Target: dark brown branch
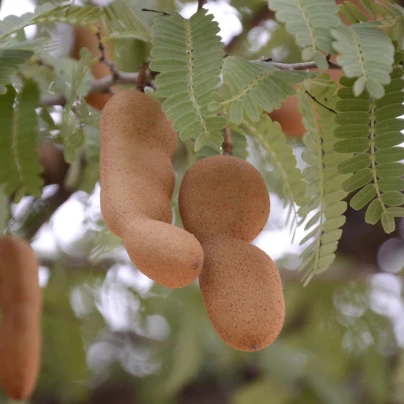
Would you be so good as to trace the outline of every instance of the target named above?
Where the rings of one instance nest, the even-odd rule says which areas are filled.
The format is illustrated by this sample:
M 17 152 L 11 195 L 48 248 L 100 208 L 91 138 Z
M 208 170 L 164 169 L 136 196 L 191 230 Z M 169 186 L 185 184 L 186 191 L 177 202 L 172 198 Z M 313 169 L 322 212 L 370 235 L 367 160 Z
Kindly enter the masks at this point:
M 100 30 L 97 30 L 96 34 L 98 42 L 98 48 L 101 54 L 100 58 L 99 56 L 99 61 L 102 63 L 106 64 L 110 70 L 112 75 L 116 79 L 118 72 L 114 63 L 107 58 L 105 45 L 103 44 Z
M 148 77 L 148 73 L 150 72 L 149 67 L 149 63 L 143 63 L 139 70 L 137 82 L 137 89 L 141 91 L 143 91 L 149 80 Z
M 142 8 L 141 11 L 149 12 L 158 13 L 164 15 L 169 16 L 170 14 L 166 12 L 152 9 Z
M 198 0 L 198 10 L 202 9 L 203 7 L 207 2 L 207 0 Z
M 50 219 L 53 214 L 61 205 L 67 201 L 72 194 L 72 192 L 67 190 L 60 184 L 57 191 L 52 195 L 45 199 L 38 199 L 34 201 L 30 207 L 29 212 L 22 222 L 18 224 L 18 228 L 14 228 L 12 224 L 12 229 L 13 233 L 17 234 L 27 239 L 32 239 L 44 223 Z
M 245 25 L 245 29 L 238 35 L 234 36 L 226 46 L 224 51 L 229 54 L 235 53 L 235 52 L 240 45 L 247 36 L 250 31 L 254 28 L 261 25 L 265 21 L 274 18 L 275 14 L 272 10 L 269 9 L 267 4 L 266 4 L 257 9 L 251 17 L 249 21 Z
M 231 129 L 228 125 L 224 130 L 224 135 L 223 150 L 223 154 L 226 155 L 230 155 L 231 157 L 233 150 L 233 145 Z

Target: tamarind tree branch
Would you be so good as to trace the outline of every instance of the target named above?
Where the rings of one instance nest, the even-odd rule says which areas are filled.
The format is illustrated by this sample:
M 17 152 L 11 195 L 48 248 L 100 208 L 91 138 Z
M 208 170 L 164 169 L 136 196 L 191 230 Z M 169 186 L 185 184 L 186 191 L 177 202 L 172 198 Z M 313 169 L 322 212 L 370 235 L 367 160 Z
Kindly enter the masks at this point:
M 101 32 L 99 29 L 96 33 L 96 35 L 98 42 L 98 48 L 101 54 L 100 58 L 99 56 L 99 61 L 107 65 L 111 72 L 112 76 L 116 77 L 117 73 L 117 69 L 116 68 L 115 63 L 109 60 L 106 55 L 106 49 L 104 44 L 102 41 Z
M 129 72 L 115 71 L 114 74 L 97 79 L 93 81 L 89 93 L 98 92 L 109 92 L 111 87 L 116 84 L 128 84 L 139 85 L 139 73 L 135 72 Z M 313 69 L 318 67 L 314 61 L 289 64 L 283 63 L 275 62 L 270 58 L 264 57 L 259 60 L 268 63 L 281 70 L 304 70 Z M 51 95 L 42 97 L 40 101 L 43 106 L 48 107 L 59 105 L 64 106 L 66 102 L 66 99 L 64 95 L 59 94 L 57 95 Z M 329 61 L 329 68 L 337 70 L 342 69 L 339 65 Z
M 226 155 L 232 155 L 233 147 L 232 135 L 231 130 L 229 126 L 225 126 L 227 127 L 224 130 L 224 135 L 223 150 L 223 154 Z

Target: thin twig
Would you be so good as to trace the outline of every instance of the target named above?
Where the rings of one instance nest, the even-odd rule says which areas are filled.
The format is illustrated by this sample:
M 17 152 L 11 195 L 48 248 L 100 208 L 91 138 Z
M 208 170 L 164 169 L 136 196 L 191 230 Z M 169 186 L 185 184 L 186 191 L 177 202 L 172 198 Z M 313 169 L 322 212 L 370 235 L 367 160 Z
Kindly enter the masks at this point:
M 233 150 L 233 143 L 231 130 L 229 126 L 225 126 L 227 127 L 224 130 L 224 141 L 222 146 L 223 148 L 223 154 L 226 155 L 230 155 L 231 157 Z
M 149 67 L 149 63 L 143 63 L 139 70 L 137 82 L 137 89 L 141 91 L 144 91 L 145 86 L 147 85 L 148 79 Z
M 152 9 L 142 8 L 141 11 L 149 12 L 158 13 L 162 14 L 163 15 L 169 16 L 170 14 L 166 12 Z
M 39 58 L 32 58 L 31 61 L 35 63 L 39 66 L 41 66 L 45 67 L 50 70 L 54 70 L 54 66 L 53 66 Z
M 275 62 L 269 57 L 261 57 L 259 60 L 262 62 L 266 62 L 277 68 L 281 70 L 307 70 L 311 69 L 318 68 L 317 64 L 314 61 L 295 63 L 290 64 Z M 328 60 L 328 65 L 329 69 L 337 70 L 341 70 L 341 66 L 333 62 L 329 61 Z
M 197 9 L 199 10 L 203 8 L 203 7 L 207 2 L 207 0 L 198 0 L 198 7 Z
M 334 110 L 328 107 L 324 104 L 317 100 L 313 95 L 308 92 L 310 91 L 305 90 L 305 91 L 310 98 L 318 104 L 330 112 L 334 114 L 336 114 L 338 113 Z
M 103 44 L 101 35 L 101 31 L 98 29 L 96 33 L 97 38 L 98 42 L 98 48 L 101 54 L 100 58 L 99 56 L 99 61 L 102 63 L 106 64 L 109 68 L 113 76 L 116 76 L 118 72 L 117 71 L 115 64 L 107 58 L 105 45 Z

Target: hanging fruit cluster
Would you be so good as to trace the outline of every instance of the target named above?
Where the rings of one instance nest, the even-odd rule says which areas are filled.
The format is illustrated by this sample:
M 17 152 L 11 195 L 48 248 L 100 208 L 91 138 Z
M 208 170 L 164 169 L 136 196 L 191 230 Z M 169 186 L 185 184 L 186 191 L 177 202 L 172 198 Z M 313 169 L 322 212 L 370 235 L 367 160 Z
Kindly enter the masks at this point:
M 100 142 L 100 162 L 101 208 L 105 222 L 110 230 L 122 239 L 130 258 L 140 271 L 159 284 L 173 288 L 185 287 L 199 277 L 201 293 L 210 321 L 220 337 L 231 346 L 242 351 L 253 351 L 264 348 L 273 342 L 280 332 L 284 321 L 285 309 L 281 280 L 277 268 L 269 256 L 250 243 L 263 229 L 269 216 L 270 204 L 267 188 L 261 175 L 252 165 L 238 158 L 223 155 L 206 158 L 193 165 L 185 175 L 180 189 L 179 206 L 184 229 L 172 225 L 171 200 L 175 182 L 175 176 L 171 161 L 176 145 L 177 136 L 157 101 L 136 90 L 124 90 L 112 97 L 103 110 L 101 119 Z

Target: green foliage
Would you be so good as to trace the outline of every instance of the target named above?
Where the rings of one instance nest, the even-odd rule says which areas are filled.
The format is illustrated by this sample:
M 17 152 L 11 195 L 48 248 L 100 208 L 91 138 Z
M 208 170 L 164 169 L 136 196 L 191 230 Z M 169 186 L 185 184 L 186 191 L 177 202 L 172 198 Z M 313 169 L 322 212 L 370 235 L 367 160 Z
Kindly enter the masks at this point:
M 187 20 L 174 11 L 170 11 L 170 15 L 156 17 L 152 32 L 153 37 L 152 42 L 154 47 L 151 52 L 151 69 L 160 73 L 155 80 L 158 86 L 157 95 L 166 99 L 163 103 L 163 109 L 169 119 L 173 121 L 173 126 L 183 140 L 196 138 L 195 151 L 200 150 L 208 141 L 218 146 L 222 145 L 223 137 L 220 132 L 226 125 L 226 120 L 222 117 L 209 111 L 208 105 L 212 100 L 212 92 L 220 82 L 220 70 L 223 63 L 224 50 L 220 38 L 216 35 L 219 30 L 217 23 L 213 21 L 213 16 L 206 14 L 207 10 L 200 10 Z
M 78 62 L 69 59 L 54 61 L 55 69 L 57 76 L 56 85 L 57 89 L 65 95 L 66 99 L 66 103 L 63 110 L 62 117 L 62 122 L 60 130 L 60 134 L 64 147 L 64 154 L 66 162 L 71 163 L 75 163 L 84 142 L 84 137 L 82 125 L 79 114 L 73 111 L 73 107 L 77 108 L 76 101 L 80 101 L 90 91 L 92 77 L 90 69 L 92 61 L 92 55 L 87 49 L 83 49 L 80 53 L 80 59 Z
M 9 211 L 8 200 L 7 196 L 6 196 L 3 191 L 1 186 L 0 189 L 0 235 L 3 234 L 3 233 L 6 228 L 9 216 Z
M 66 98 L 66 108 L 70 110 L 74 102 L 81 97 L 86 96 L 91 87 L 92 76 L 91 73 L 91 66 L 93 55 L 87 49 L 83 49 L 80 53 L 80 60 L 78 61 L 66 58 L 54 59 L 52 61 L 56 75 L 56 89 L 62 93 Z
M 79 156 L 82 146 L 84 142 L 84 137 L 82 127 L 76 115 L 72 112 L 68 110 L 64 110 L 62 116 L 62 122 L 60 131 L 60 135 L 62 139 L 64 147 L 64 155 L 66 162 L 70 163 L 74 163 Z
M 335 131 L 336 138 L 341 139 L 336 142 L 335 149 L 338 153 L 348 153 L 349 157 L 340 163 L 338 168 L 341 173 L 353 173 L 353 175 L 343 183 L 343 189 L 347 192 L 358 191 L 350 202 L 352 208 L 358 210 L 369 204 L 366 213 L 365 219 L 367 223 L 376 224 L 380 219 L 386 233 L 391 233 L 395 228 L 394 217 L 402 217 L 404 213 L 404 196 L 402 192 L 404 188 L 404 164 L 400 161 L 404 159 L 404 148 L 399 146 L 404 140 L 404 136 L 401 132 L 404 128 L 404 121 L 399 117 L 404 114 L 404 95 L 402 91 L 404 87 L 403 72 L 401 67 L 396 67 L 391 76 L 391 84 L 387 86 L 385 96 L 379 99 L 375 99 L 365 92 L 357 99 L 354 94 L 354 83 L 352 79 L 342 78 L 340 82 L 344 87 L 337 93 L 341 99 L 336 105 L 338 112 L 336 119 L 337 127 Z
M 27 81 L 22 90 L 17 95 L 13 87 L 9 86 L 6 94 L 0 96 L 0 125 L 2 133 L 0 140 L 0 159 L 1 163 L 0 184 L 3 184 L 3 190 L 6 195 L 14 195 L 14 199 L 17 203 L 24 195 L 34 195 L 40 198 L 42 191 L 41 189 L 43 182 L 40 176 L 42 170 L 39 160 L 37 148 L 38 126 L 38 119 L 35 109 L 38 105 L 39 96 L 39 92 L 35 83 L 31 81 Z
M 83 338 L 79 321 L 75 316 L 69 301 L 69 293 L 77 280 L 77 276 L 68 273 L 60 268 L 53 268 L 50 281 L 43 293 L 44 307 L 42 325 L 43 351 L 40 377 L 38 383 L 40 388 L 56 392 L 67 402 L 72 402 L 86 397 L 87 389 L 83 382 L 91 375 L 86 362 L 86 352 L 83 342 Z
M 248 148 L 247 139 L 245 133 L 239 128 L 232 127 L 231 131 L 232 135 L 232 140 L 233 146 L 232 155 L 243 159 L 247 159 L 248 155 Z M 221 154 L 221 149 L 211 144 L 207 144 L 198 151 L 196 155 L 196 159 L 199 160 L 206 157 L 217 155 Z
M 229 121 L 236 124 L 240 124 L 245 119 L 249 119 L 254 121 L 258 121 L 262 110 L 269 112 L 279 108 L 282 102 L 289 96 L 294 94 L 293 84 L 301 83 L 306 78 L 314 77 L 313 73 L 290 71 L 283 71 L 265 62 L 253 61 L 248 61 L 238 57 L 226 57 L 223 69 L 223 83 L 220 89 L 220 96 L 216 94 L 216 102 L 211 104 L 211 109 L 220 111 L 224 107 L 228 112 L 228 117 Z
M 302 59 L 306 61 L 314 59 L 321 69 L 326 69 L 328 64 L 322 52 L 329 53 L 333 53 L 332 44 L 332 38 L 330 33 L 330 29 L 339 26 L 340 21 L 337 15 L 338 9 L 334 0 L 268 0 L 270 9 L 275 10 L 277 19 L 285 23 L 288 31 L 295 36 L 297 44 L 302 48 Z
M 379 22 L 385 26 L 392 26 L 399 20 L 403 20 L 404 16 L 404 9 L 398 4 L 388 2 L 387 0 L 359 0 L 362 7 L 374 20 Z M 339 9 L 343 16 L 352 24 L 363 23 L 368 23 L 368 18 L 358 6 L 350 1 L 345 1 L 344 3 L 339 5 Z
M 147 42 L 151 42 L 151 34 L 149 29 L 136 14 L 132 4 L 126 0 L 116 0 L 116 1 L 104 8 L 103 22 L 108 35 L 107 37 L 103 38 L 103 42 L 108 39 L 127 38 L 135 38 Z
M 266 155 L 273 168 L 275 173 L 282 185 L 282 192 L 285 199 L 285 206 L 290 203 L 290 211 L 288 217 L 293 211 L 295 214 L 295 222 L 297 218 L 297 207 L 302 206 L 308 203 L 307 188 L 307 183 L 303 180 L 301 170 L 297 168 L 297 162 L 291 146 L 287 143 L 284 135 L 278 122 L 274 122 L 265 114 L 261 114 L 261 118 L 257 123 L 249 122 L 244 122 L 241 126 L 246 133 L 257 138 L 266 152 Z
M 22 64 L 30 57 L 32 56 L 33 52 L 28 50 L 20 49 L 7 49 L 1 50 L 0 48 L 0 93 L 6 92 L 6 87 L 3 87 L 10 83 L 13 75 L 20 69 Z
M 90 109 L 84 99 L 81 99 L 77 106 L 77 114 L 83 126 L 84 144 L 84 152 L 86 163 L 82 173 L 79 188 L 80 189 L 88 193 L 92 193 L 99 178 L 99 154 L 100 150 L 99 141 L 99 128 L 100 112 L 94 109 Z
M 35 11 L 35 13 L 26 13 L 19 17 L 11 15 L 0 21 L 0 40 L 3 40 L 7 37 L 30 25 L 36 24 L 63 23 L 77 25 L 88 25 L 97 21 L 101 16 L 104 11 L 100 8 L 92 6 L 84 6 L 82 7 L 69 5 L 55 6 L 50 3 L 46 3 L 43 5 L 38 7 Z
M 338 163 L 345 158 L 336 153 L 334 149 L 335 138 L 334 133 L 335 105 L 337 101 L 337 88 L 336 83 L 325 78 L 313 82 L 309 89 L 310 93 L 304 92 L 299 93 L 299 106 L 303 115 L 303 121 L 307 132 L 304 136 L 303 141 L 306 147 L 301 157 L 308 165 L 303 172 L 304 177 L 308 183 L 309 194 L 311 198 L 308 203 L 300 208 L 299 214 L 305 218 L 312 212 L 310 219 L 306 222 L 305 229 L 309 233 L 300 241 L 301 246 L 310 242 L 301 255 L 303 262 L 301 269 L 308 269 L 303 279 L 306 285 L 314 275 L 326 271 L 336 258 L 335 252 L 342 234 L 341 226 L 345 223 L 344 213 L 347 208 L 347 203 L 342 200 L 347 196 L 347 192 L 341 189 L 341 184 L 345 181 L 349 181 L 350 174 L 341 174 L 337 169 Z
M 343 25 L 337 29 L 333 29 L 331 32 L 336 41 L 333 44 L 336 51 L 341 52 L 336 61 L 342 66 L 345 75 L 350 78 L 357 78 L 353 87 L 355 96 L 359 96 L 366 89 L 373 98 L 381 98 L 385 91 L 383 86 L 390 83 L 390 76 L 394 59 L 394 47 L 389 38 L 381 29 L 374 25 L 362 24 L 355 24 L 350 26 Z M 381 53 L 384 57 L 379 57 Z

